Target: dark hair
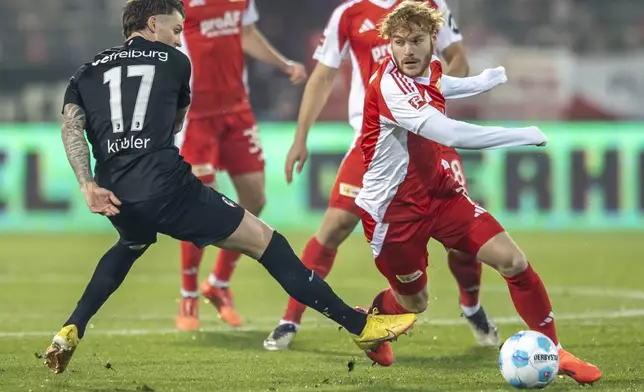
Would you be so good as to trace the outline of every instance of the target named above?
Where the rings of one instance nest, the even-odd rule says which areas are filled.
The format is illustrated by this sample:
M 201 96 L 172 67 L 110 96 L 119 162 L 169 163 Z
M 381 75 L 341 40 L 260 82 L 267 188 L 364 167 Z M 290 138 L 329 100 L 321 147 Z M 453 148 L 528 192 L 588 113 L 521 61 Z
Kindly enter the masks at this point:
M 148 20 L 151 16 L 158 15 L 171 15 L 174 11 L 178 11 L 185 19 L 185 9 L 182 0 L 127 0 L 123 10 L 122 25 L 123 23 L 123 35 L 127 38 L 133 33 L 144 29 L 147 25 Z

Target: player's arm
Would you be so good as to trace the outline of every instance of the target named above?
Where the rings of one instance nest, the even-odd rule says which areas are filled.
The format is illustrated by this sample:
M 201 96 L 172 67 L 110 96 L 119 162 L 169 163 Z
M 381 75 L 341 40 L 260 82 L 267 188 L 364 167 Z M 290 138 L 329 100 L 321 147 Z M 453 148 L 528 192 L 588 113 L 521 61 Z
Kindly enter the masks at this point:
M 190 80 L 192 71 L 190 61 L 185 55 L 181 54 L 179 57 L 181 65 L 179 69 L 183 69 L 181 79 L 181 87 L 178 98 L 177 107 L 177 111 L 175 115 L 175 119 L 173 125 L 173 130 L 174 134 L 181 132 L 191 103 L 191 95 Z
M 437 35 L 436 44 L 438 50 L 441 54 L 447 64 L 447 66 L 444 73 L 451 76 L 458 77 L 465 77 L 469 75 L 469 65 L 463 43 L 463 38 L 458 28 L 456 21 L 445 0 L 439 0 L 435 2 L 437 3 L 439 12 L 443 12 L 445 19 L 445 24 L 439 31 Z
M 242 44 L 244 52 L 255 59 L 274 66 L 290 76 L 290 81 L 294 84 L 298 84 L 306 81 L 307 75 L 304 66 L 300 63 L 289 60 L 270 44 L 263 34 L 257 28 L 256 23 L 259 18 L 254 0 L 250 0 L 246 11 L 244 12 L 242 20 L 243 27 L 242 32 Z
M 496 126 L 481 126 L 451 119 L 434 109 L 434 113 L 425 115 L 412 127 L 408 128 L 410 131 L 449 147 L 477 150 L 529 145 L 544 146 L 547 142 L 547 138 L 540 129 L 536 127 L 508 128 Z
M 83 188 L 94 182 L 91 169 L 89 147 L 84 135 L 86 114 L 84 110 L 77 104 L 73 103 L 66 103 L 63 109 L 63 120 L 61 128 L 61 134 L 67 158 L 73 170 L 79 184 Z
M 297 128 L 294 143 L 306 144 L 307 136 L 310 128 L 317 119 L 325 105 L 332 90 L 334 80 L 343 59 L 348 51 L 348 42 L 346 28 L 346 22 L 343 7 L 338 7 L 332 15 L 325 28 L 323 39 L 312 57 L 318 62 L 305 88 L 297 122 Z
M 310 129 L 319 116 L 327 101 L 333 89 L 334 79 L 339 69 L 318 62 L 305 87 L 303 96 L 299 111 L 297 122 L 297 127 L 294 142 L 306 144 L 307 137 Z
M 507 76 L 504 67 L 496 67 L 498 68 L 484 70 L 481 74 L 471 77 L 459 78 L 443 75 L 441 79 L 441 89 L 443 94 L 446 99 L 457 99 L 469 97 L 483 93 L 490 90 L 499 85 L 507 82 Z
M 315 123 L 326 103 L 333 89 L 333 83 L 343 58 L 348 50 L 345 15 L 342 5 L 334 11 L 324 31 L 324 37 L 313 56 L 318 62 L 305 88 L 298 116 L 296 134 L 285 163 L 285 172 L 287 183 L 292 181 L 294 168 L 300 173 L 308 157 L 306 142 L 310 128 Z
M 338 69 L 318 62 L 305 87 L 298 115 L 296 131 L 292 146 L 287 155 L 285 166 L 285 172 L 287 183 L 291 183 L 293 178 L 293 169 L 300 173 L 308 157 L 308 153 L 306 144 L 310 129 L 319 116 L 329 98 Z
M 90 152 L 88 144 L 85 138 L 86 116 L 75 75 L 71 80 L 65 94 L 63 108 L 63 120 L 61 128 L 61 135 L 67 158 L 80 186 L 88 206 L 91 212 L 107 216 L 113 216 L 119 213 L 118 206 L 122 203 L 111 191 L 99 187 L 93 179 L 90 158 Z M 83 72 L 79 71 L 77 75 Z
M 392 76 L 388 76 L 381 81 L 381 90 L 386 105 L 393 118 L 389 120 L 396 125 L 430 140 L 437 142 L 446 146 L 465 149 L 488 149 L 517 146 L 531 145 L 544 146 L 548 139 L 538 127 L 509 128 L 494 126 L 480 126 L 450 119 L 424 101 L 417 91 L 402 91 Z

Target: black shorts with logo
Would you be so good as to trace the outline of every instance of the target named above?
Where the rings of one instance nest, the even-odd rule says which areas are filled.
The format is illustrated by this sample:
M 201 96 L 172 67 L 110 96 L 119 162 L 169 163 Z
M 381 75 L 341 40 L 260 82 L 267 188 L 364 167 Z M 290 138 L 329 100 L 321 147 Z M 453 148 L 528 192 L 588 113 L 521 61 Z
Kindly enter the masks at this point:
M 109 219 L 120 235 L 120 242 L 126 245 L 144 245 L 156 243 L 158 233 L 167 235 L 178 240 L 191 242 L 201 248 L 214 244 L 229 237 L 239 226 L 243 218 L 245 210 L 225 196 L 210 187 L 203 184 L 196 177 L 188 185 L 169 195 L 146 201 L 131 203 L 123 203 L 120 207 L 120 213 Z

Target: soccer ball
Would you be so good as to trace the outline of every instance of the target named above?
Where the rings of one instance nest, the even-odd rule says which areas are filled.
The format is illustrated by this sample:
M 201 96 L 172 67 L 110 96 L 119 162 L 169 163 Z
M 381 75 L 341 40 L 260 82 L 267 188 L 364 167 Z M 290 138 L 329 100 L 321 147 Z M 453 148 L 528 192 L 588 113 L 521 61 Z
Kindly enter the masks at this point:
M 548 337 L 536 331 L 520 331 L 508 338 L 502 346 L 499 357 L 499 368 L 506 381 L 513 386 L 520 389 L 533 389 L 544 388 L 553 381 L 559 370 L 559 358 L 558 349 Z

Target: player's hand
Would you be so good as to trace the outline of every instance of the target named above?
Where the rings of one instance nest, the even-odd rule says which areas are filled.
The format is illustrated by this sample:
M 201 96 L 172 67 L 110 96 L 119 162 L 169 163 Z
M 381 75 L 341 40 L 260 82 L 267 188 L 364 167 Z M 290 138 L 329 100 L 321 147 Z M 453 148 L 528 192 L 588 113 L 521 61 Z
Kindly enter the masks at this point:
M 289 76 L 290 81 L 293 85 L 297 85 L 303 83 L 307 80 L 308 76 L 305 68 L 303 64 L 296 62 L 291 61 L 284 72 Z
M 297 164 L 296 171 L 299 175 L 300 174 L 306 161 L 308 157 L 308 150 L 306 146 L 306 142 L 294 142 L 289 151 L 287 157 L 285 166 L 285 170 L 286 180 L 289 185 L 293 179 L 293 171 L 296 164 Z
M 508 80 L 505 68 L 502 66 L 491 69 L 487 69 L 482 72 L 483 75 L 485 75 L 485 79 L 491 82 L 496 86 L 507 82 Z
M 118 208 L 121 204 L 120 200 L 110 191 L 100 187 L 95 183 L 90 183 L 81 188 L 85 198 L 86 202 L 91 212 L 105 216 L 115 216 L 120 212 Z
M 535 126 L 531 126 L 526 128 L 527 131 L 534 134 L 535 141 L 534 141 L 533 145 L 535 145 L 539 147 L 543 147 L 547 145 L 548 139 L 546 135 L 539 128 Z

